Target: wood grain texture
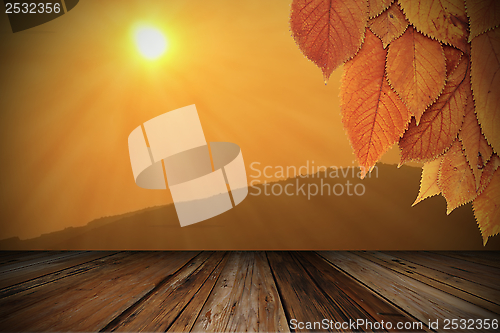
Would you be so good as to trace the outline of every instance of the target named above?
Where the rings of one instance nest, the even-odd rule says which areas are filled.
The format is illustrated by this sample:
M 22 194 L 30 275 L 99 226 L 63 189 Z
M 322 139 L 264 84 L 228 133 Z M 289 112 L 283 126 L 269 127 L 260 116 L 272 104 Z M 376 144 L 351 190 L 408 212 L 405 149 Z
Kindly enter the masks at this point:
M 429 319 L 433 321 L 438 320 L 442 322 L 446 319 L 455 318 L 473 319 L 500 318 L 500 316 L 438 289 L 432 287 L 416 280 L 397 273 L 363 258 L 353 253 L 341 252 L 321 252 L 321 255 L 327 259 L 333 264 L 366 285 L 376 293 L 403 309 L 408 313 L 424 323 L 428 323 Z
M 30 260 L 17 262 L 0 268 L 0 290 L 13 285 L 14 284 L 22 283 L 45 275 L 64 270 L 64 269 L 107 256 L 117 252 L 72 252 L 54 253 L 50 256 L 34 258 Z
M 71 330 L 86 331 L 94 331 L 102 328 L 151 290 L 161 281 L 178 270 L 196 255 L 196 252 L 145 252 L 141 253 L 130 253 L 120 260 L 108 262 L 99 270 L 91 270 L 85 278 L 80 277 L 64 279 L 60 285 L 55 281 L 51 287 L 41 287 L 33 292 L 27 291 L 0 300 L 0 311 L 5 314 L 0 322 L 0 327 L 12 331 L 67 331 Z M 48 293 L 45 289 L 51 289 Z
M 436 253 L 444 257 L 442 260 L 446 260 L 445 256 L 446 257 L 450 257 L 464 260 L 480 264 L 497 268 L 500 268 L 500 251 L 459 251 L 461 252 L 453 251 L 441 251 Z
M 397 323 L 401 321 L 410 322 L 415 322 L 415 319 L 404 312 L 389 302 L 375 294 L 368 288 L 367 288 L 342 272 L 315 253 L 309 252 L 299 252 L 294 253 L 315 281 L 325 292 L 330 298 L 332 302 L 338 303 L 339 307 L 344 311 L 347 318 L 363 319 L 373 322 L 391 322 L 392 326 L 388 331 L 393 332 L 400 332 L 397 329 Z M 430 331 L 425 329 L 421 330 L 416 329 L 415 332 Z
M 282 297 L 283 306 L 289 320 L 296 320 L 299 322 L 320 322 L 324 319 L 343 322 L 347 319 L 343 311 L 337 304 L 330 302 L 323 292 L 309 276 L 302 266 L 287 252 L 267 252 L 268 259 Z M 295 331 L 305 331 L 299 327 Z
M 500 291 L 466 280 L 414 263 L 403 260 L 391 255 L 391 253 L 379 253 L 381 252 L 361 253 L 356 254 L 382 266 L 436 288 L 493 312 L 500 314 L 500 306 L 498 303 L 500 300 Z
M 221 274 L 228 260 L 229 256 L 227 253 L 215 268 L 199 290 L 195 294 L 190 302 L 177 318 L 167 331 L 170 332 L 190 332 L 203 307 L 211 293 Z
M 500 274 L 500 269 L 498 268 L 485 266 L 474 262 L 466 261 L 460 259 L 450 258 L 445 259 L 441 256 L 437 254 L 429 252 L 398 252 L 394 252 L 394 256 L 424 266 L 473 282 L 498 290 L 500 290 L 499 278 Z
M 41 258 L 50 256 L 57 252 L 37 251 L 0 251 L 0 270 L 2 270 L 3 266 L 30 260 L 37 258 Z M 56 253 L 62 253 L 60 251 Z
M 111 259 L 120 258 L 119 254 L 115 252 L 105 252 L 105 256 L 97 256 L 97 258 L 85 262 L 81 264 L 70 267 L 32 279 L 6 287 L 0 290 L 0 298 L 2 298 L 16 294 L 30 289 L 39 287 L 44 285 L 48 285 L 53 282 L 73 276 L 84 274 L 91 270 L 95 269 L 101 266 L 103 261 Z M 113 256 L 115 258 L 108 258 Z
M 224 257 L 224 252 L 203 252 L 195 258 L 189 264 L 179 271 L 166 283 L 145 299 L 141 300 L 140 304 L 135 305 L 134 309 L 120 319 L 119 324 L 112 328 L 113 331 L 133 332 L 133 331 L 162 332 L 167 330 L 207 279 Z M 110 326 L 104 330 L 110 330 Z
M 192 329 L 196 331 L 288 331 L 287 323 L 284 312 L 265 257 L 262 252 L 232 252 L 218 281 Z
M 270 331 L 274 332 L 311 331 L 306 327 L 288 327 L 292 320 L 320 323 L 324 319 L 342 323 L 363 319 L 367 322 L 392 323 L 391 332 L 397 332 L 397 323 L 423 324 L 422 331 L 432 331 L 426 326 L 429 320 L 439 320 L 442 326 L 445 319 L 500 319 L 500 290 L 488 286 L 498 281 L 496 262 L 500 255 L 492 252 L 327 252 L 294 251 L 290 252 L 127 252 L 0 252 L 0 275 L 6 286 L 0 290 L 0 331 L 22 331 L 150 331 L 187 332 L 210 331 Z M 358 328 L 364 331 L 371 331 L 368 326 Z M 417 325 L 409 331 L 418 331 Z M 313 331 L 324 330 L 318 326 Z

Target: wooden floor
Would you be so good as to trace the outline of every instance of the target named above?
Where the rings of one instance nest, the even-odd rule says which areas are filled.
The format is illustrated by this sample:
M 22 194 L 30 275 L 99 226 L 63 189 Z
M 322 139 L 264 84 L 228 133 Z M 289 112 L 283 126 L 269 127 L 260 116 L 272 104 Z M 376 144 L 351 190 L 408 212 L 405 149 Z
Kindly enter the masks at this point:
M 500 318 L 500 252 L 95 252 L 0 252 L 0 331 L 48 331 L 149 331 L 324 331 L 327 325 L 329 331 L 389 331 L 409 332 L 422 331 L 483 331 L 498 332 L 494 325 Z

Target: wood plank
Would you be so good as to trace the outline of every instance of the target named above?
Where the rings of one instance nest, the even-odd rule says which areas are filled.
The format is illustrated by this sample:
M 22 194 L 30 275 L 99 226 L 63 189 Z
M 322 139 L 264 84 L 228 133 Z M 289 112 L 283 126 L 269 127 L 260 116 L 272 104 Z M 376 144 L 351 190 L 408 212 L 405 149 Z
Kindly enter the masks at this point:
M 438 251 L 437 254 L 458 259 L 466 260 L 472 262 L 484 265 L 495 267 L 500 269 L 500 251 Z
M 31 266 L 44 264 L 48 264 L 55 260 L 59 260 L 76 255 L 83 252 L 79 251 L 42 251 L 33 253 L 20 256 L 13 260 L 7 264 L 0 267 L 0 277 L 11 272 L 21 269 L 24 269 Z
M 184 310 L 180 314 L 167 331 L 170 332 L 191 332 L 193 326 L 201 311 L 203 306 L 210 295 L 215 285 L 219 279 L 220 275 L 228 260 L 229 256 L 227 253 L 222 260 L 211 273 L 207 280 L 203 283 L 201 287 L 195 294 Z
M 41 300 L 39 296 L 47 288 L 41 287 L 32 293 L 24 292 L 0 300 L 0 310 L 7 314 L 0 322 L 0 327 L 5 328 L 10 331 L 44 331 L 48 330 L 63 331 L 95 331 L 101 329 L 154 288 L 160 282 L 176 272 L 190 260 L 198 254 L 197 252 L 142 252 L 133 253 L 112 265 L 113 261 L 108 261 L 103 269 L 90 271 L 84 279 L 67 278 L 62 280 L 61 287 L 57 288 L 58 281 L 54 282 L 49 295 L 45 294 L 45 299 Z M 26 302 L 24 298 L 37 302 L 13 312 L 9 309 L 18 303 Z M 74 282 L 68 285 L 68 280 Z
M 112 256 L 85 263 L 95 270 L 89 269 L 80 276 L 75 275 L 60 279 L 55 279 L 52 283 L 42 284 L 40 288 L 32 289 L 28 288 L 6 298 L 0 300 L 0 311 L 4 316 L 0 317 L 0 323 L 6 317 L 40 302 L 49 300 L 51 297 L 63 294 L 68 290 L 74 289 L 90 280 L 95 279 L 104 274 L 118 270 L 121 263 L 125 266 L 131 264 L 135 257 L 129 252 L 123 252 Z M 36 279 L 29 282 L 35 282 L 40 279 Z
M 260 331 L 289 332 L 286 319 L 275 284 L 264 253 L 260 252 L 232 252 L 225 267 L 222 272 L 220 278 L 203 308 L 192 329 L 194 331 Z
M 74 266 L 90 261 L 110 255 L 113 252 L 95 252 L 74 252 L 54 253 L 49 256 L 30 260 L 3 267 L 6 269 L 0 272 L 0 290 L 17 284 L 21 283 Z
M 133 309 L 124 316 L 120 316 L 119 321 L 115 324 L 106 326 L 103 331 L 119 331 L 132 332 L 136 331 L 157 332 L 165 332 L 171 325 L 191 299 L 222 260 L 225 254 L 224 252 L 202 252 L 188 265 L 178 272 L 166 283 L 156 290 L 139 304 L 134 305 Z
M 402 259 L 443 272 L 456 277 L 486 286 L 500 291 L 499 277 L 500 275 L 500 269 L 475 263 L 453 258 L 444 258 L 434 253 L 428 252 L 387 252 L 389 254 Z
M 431 269 L 421 265 L 403 260 L 386 253 L 374 252 L 366 253 L 356 252 L 356 254 L 375 263 L 424 283 L 486 309 L 495 313 L 500 314 L 500 291 L 449 275 L 445 273 Z
M 491 319 L 500 319 L 500 316 L 454 296 L 434 288 L 416 280 L 394 272 L 386 268 L 358 256 L 352 253 L 342 252 L 321 252 L 321 255 L 335 265 L 366 285 L 375 292 L 404 310 L 425 324 L 431 321 L 438 320 L 442 328 L 445 319 Z
M 84 274 L 93 269 L 100 267 L 100 263 L 98 260 L 108 257 L 115 256 L 119 252 L 110 252 L 107 251 L 103 252 L 95 252 L 95 258 L 91 260 L 87 260 L 80 264 L 53 272 L 34 279 L 33 279 L 4 288 L 0 290 L 0 299 L 9 296 L 26 291 L 27 290 L 43 286 L 51 283 L 55 281 L 76 275 Z
M 3 250 L 5 251 L 0 251 L 1 254 L 0 259 L 0 271 L 2 268 L 2 266 L 8 265 L 13 263 L 18 262 L 25 260 L 29 260 L 37 257 L 46 256 L 50 255 L 50 252 L 46 251 L 7 251 Z
M 301 266 L 292 257 L 289 252 L 276 252 L 266 252 L 283 304 L 284 309 L 291 329 L 294 329 L 293 321 L 302 322 L 318 323 L 318 327 L 312 326 L 312 328 L 302 327 L 295 327 L 295 331 L 317 331 L 321 329 L 321 321 L 325 319 L 337 322 L 344 322 L 349 320 L 339 306 L 329 300 Z
M 293 253 L 315 281 L 331 299 L 331 301 L 337 303 L 339 307 L 343 310 L 346 316 L 355 320 L 359 319 L 367 321 L 391 323 L 390 327 L 386 331 L 393 332 L 408 331 L 406 330 L 397 330 L 397 323 L 401 321 L 412 322 L 416 320 L 390 303 L 379 297 L 370 290 L 333 266 L 323 258 L 316 253 L 302 251 Z M 418 330 L 418 329 L 414 332 L 422 332 L 426 329 Z

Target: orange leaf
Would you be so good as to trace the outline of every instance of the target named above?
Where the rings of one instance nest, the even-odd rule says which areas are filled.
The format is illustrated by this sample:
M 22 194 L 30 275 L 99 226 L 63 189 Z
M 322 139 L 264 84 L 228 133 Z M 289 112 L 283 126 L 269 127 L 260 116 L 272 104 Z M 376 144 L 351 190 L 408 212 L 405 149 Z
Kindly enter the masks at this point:
M 441 165 L 438 178 L 438 185 L 447 202 L 447 214 L 449 214 L 456 208 L 473 200 L 477 196 L 474 177 L 467 161 L 462 151 L 462 145 L 459 140 L 455 140 L 452 146 L 444 156 Z
M 488 238 L 497 234 L 500 232 L 500 171 L 497 169 L 494 173 L 490 183 L 482 193 L 474 200 L 473 205 L 474 213 L 483 238 L 483 244 L 486 245 Z
M 445 45 L 443 45 L 443 49 L 446 61 L 446 70 L 447 76 L 449 76 L 453 70 L 457 67 L 461 59 L 463 52 L 451 46 Z
M 377 16 L 387 9 L 394 1 L 395 0 L 368 0 L 369 7 L 369 11 L 368 13 L 370 18 L 372 18 Z
M 425 35 L 429 36 L 447 44 L 455 46 L 466 53 L 468 33 L 468 21 L 463 0 L 398 0 L 407 18 L 417 29 Z
M 446 75 L 446 67 L 445 60 L 442 48 L 439 42 L 430 39 L 424 36 L 415 30 L 410 26 L 403 35 L 391 43 L 388 49 L 387 60 L 387 78 L 389 82 L 408 107 L 413 115 L 415 116 L 418 124 L 425 109 L 439 96 L 445 85 Z
M 342 115 L 342 120 L 355 154 L 362 169 L 362 178 L 366 174 L 367 169 L 371 168 L 387 149 L 397 142 L 405 130 L 410 119 L 411 115 L 401 100 L 388 84 L 384 75 L 386 51 L 382 46 L 382 42 L 367 28 L 365 41 L 361 50 L 352 60 L 345 64 L 340 94 Z
M 497 0 L 465 0 L 467 14 L 470 19 L 470 28 L 469 43 L 475 37 L 483 33 L 500 25 L 500 2 Z
M 358 51 L 362 45 L 368 17 L 367 10 L 368 5 L 367 0 L 354 0 L 350 1 L 332 0 L 294 0 L 291 6 L 291 14 L 290 23 L 293 36 L 301 51 L 322 70 L 326 83 L 334 69 L 353 57 Z
M 432 160 L 446 151 L 454 141 L 463 123 L 468 93 L 470 94 L 470 84 L 468 78 L 468 57 L 463 57 L 456 69 L 451 74 L 442 93 L 436 102 L 429 107 L 422 116 L 420 124 L 417 126 L 415 119 L 411 121 L 408 129 L 404 134 L 399 143 L 401 151 L 401 164 L 409 160 L 426 161 Z
M 496 28 L 476 37 L 472 40 L 471 63 L 471 81 L 477 117 L 485 137 L 496 153 L 500 153 L 500 54 L 500 28 Z
M 478 189 L 480 183 L 482 170 L 484 166 L 490 158 L 493 152 L 491 147 L 488 144 L 482 133 L 474 111 L 474 102 L 471 94 L 469 94 L 467 101 L 464 122 L 459 134 L 459 138 L 463 145 L 466 157 L 473 172 L 476 182 L 476 189 Z
M 422 173 L 419 192 L 418 196 L 412 206 L 416 205 L 418 203 L 426 198 L 439 194 L 441 191 L 438 185 L 438 176 L 441 163 L 443 159 L 442 157 L 438 157 L 438 158 L 430 162 L 424 164 L 422 168 Z
M 383 47 L 385 48 L 394 40 L 402 35 L 408 26 L 408 23 L 404 15 L 400 9 L 398 3 L 393 3 L 389 8 L 380 15 L 374 18 L 370 19 L 368 23 L 370 30 L 374 33 L 381 39 L 383 43 Z
M 487 187 L 491 180 L 493 176 L 493 175 L 500 165 L 500 158 L 497 154 L 493 154 L 491 158 L 485 166 L 482 171 L 479 188 L 476 193 L 482 193 L 486 187 Z

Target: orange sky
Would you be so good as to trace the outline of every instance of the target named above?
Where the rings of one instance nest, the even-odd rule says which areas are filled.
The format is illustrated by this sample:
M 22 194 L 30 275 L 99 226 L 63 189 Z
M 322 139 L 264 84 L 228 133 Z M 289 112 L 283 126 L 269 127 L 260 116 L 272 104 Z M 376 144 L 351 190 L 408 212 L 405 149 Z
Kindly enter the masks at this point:
M 168 191 L 142 189 L 135 185 L 128 156 L 127 137 L 134 128 L 157 115 L 191 104 L 196 104 L 207 141 L 230 141 L 241 147 L 247 168 L 253 161 L 272 166 L 304 165 L 308 159 L 317 165 L 352 166 L 354 157 L 341 123 L 338 93 L 342 68 L 334 72 L 327 87 L 323 82 L 321 71 L 301 54 L 290 34 L 288 20 L 291 0 L 269 1 L 206 1 L 202 0 L 178 1 L 96 1 L 84 0 L 62 17 L 37 27 L 12 34 L 5 12 L 0 14 L 0 149 L 2 181 L 0 191 L 2 218 L 0 224 L 0 239 L 17 236 L 23 239 L 73 226 L 80 226 L 98 217 L 113 215 L 171 202 Z M 153 63 L 141 59 L 131 39 L 131 27 L 141 22 L 157 26 L 168 36 L 169 49 L 165 57 Z M 398 161 L 397 149 L 393 149 L 382 161 L 393 164 Z M 417 194 L 419 184 L 412 184 Z

